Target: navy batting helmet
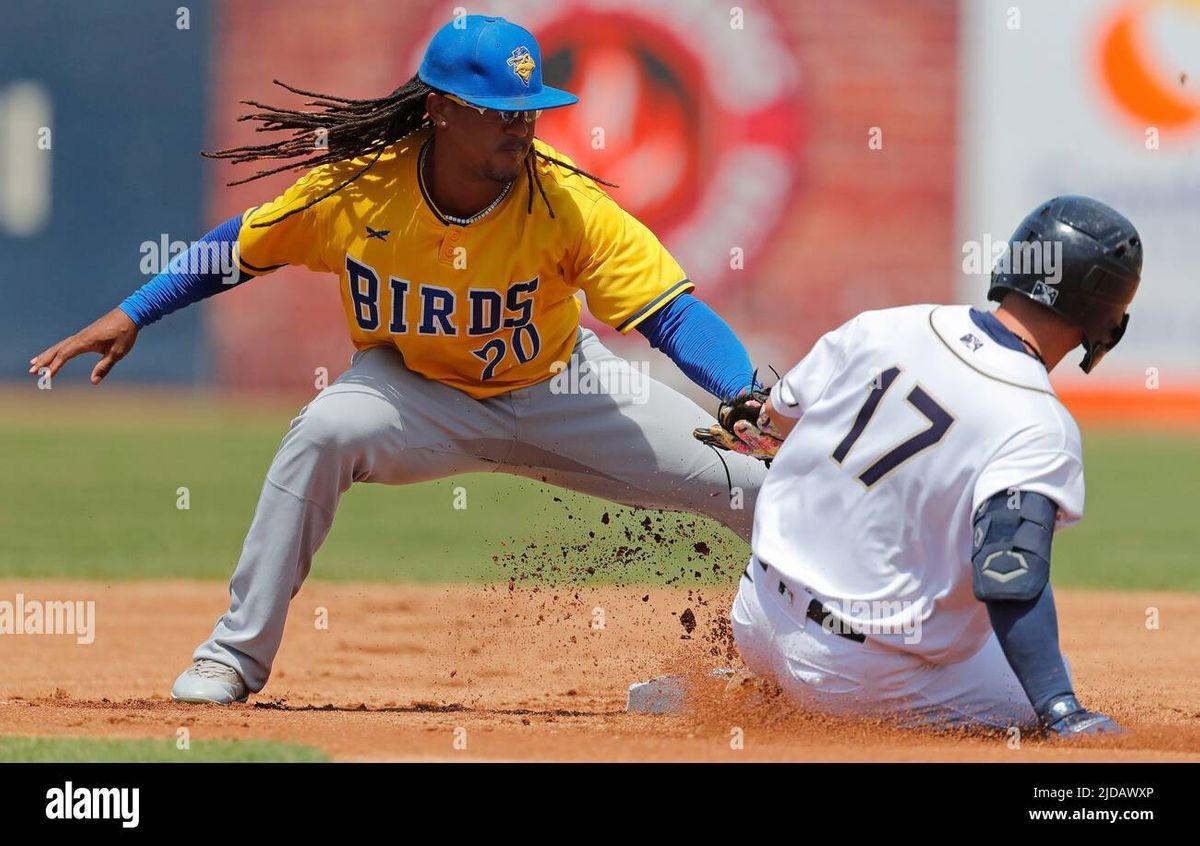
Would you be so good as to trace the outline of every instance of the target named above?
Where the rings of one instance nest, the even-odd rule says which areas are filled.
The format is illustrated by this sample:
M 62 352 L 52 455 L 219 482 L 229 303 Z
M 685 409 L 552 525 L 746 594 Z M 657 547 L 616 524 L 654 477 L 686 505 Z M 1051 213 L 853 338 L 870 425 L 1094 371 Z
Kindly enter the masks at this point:
M 1045 202 L 1023 220 L 1011 238 L 1008 251 L 993 268 L 987 299 L 1000 302 L 1008 291 L 1016 291 L 1036 301 L 1082 329 L 1085 354 L 1080 366 L 1088 374 L 1122 338 L 1130 318 L 1126 311 L 1139 285 L 1143 254 L 1141 240 L 1134 226 L 1123 216 L 1106 205 L 1088 197 L 1071 195 L 1057 197 Z

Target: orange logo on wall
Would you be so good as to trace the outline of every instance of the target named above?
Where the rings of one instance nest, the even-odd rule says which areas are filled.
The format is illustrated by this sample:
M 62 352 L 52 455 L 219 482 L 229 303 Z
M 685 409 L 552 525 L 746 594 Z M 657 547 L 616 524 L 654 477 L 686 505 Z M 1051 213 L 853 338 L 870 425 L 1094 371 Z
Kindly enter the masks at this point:
M 1170 7 L 1185 9 L 1200 21 L 1200 0 L 1143 0 L 1123 4 L 1102 30 L 1100 41 L 1100 71 L 1109 94 L 1124 116 L 1141 127 L 1153 126 L 1162 129 L 1200 128 L 1200 97 L 1185 90 L 1187 76 L 1182 69 L 1172 70 L 1157 56 L 1153 44 L 1148 44 L 1145 31 L 1148 17 L 1156 11 Z

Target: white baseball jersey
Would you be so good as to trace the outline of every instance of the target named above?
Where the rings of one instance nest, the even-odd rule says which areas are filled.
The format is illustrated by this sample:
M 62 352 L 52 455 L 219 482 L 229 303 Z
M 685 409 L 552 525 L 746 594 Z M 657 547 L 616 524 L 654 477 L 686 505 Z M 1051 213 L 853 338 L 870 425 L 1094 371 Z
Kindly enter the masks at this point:
M 757 502 L 752 541 L 755 556 L 828 603 L 837 616 L 855 626 L 895 633 L 869 636 L 941 664 L 964 660 L 979 650 L 992 631 L 985 607 L 971 592 L 972 512 L 995 494 L 1017 489 L 1043 494 L 1059 505 L 1058 526 L 1076 522 L 1083 516 L 1084 488 L 1079 428 L 1054 394 L 1044 366 L 1031 356 L 996 343 L 971 320 L 968 306 L 919 305 L 863 313 L 825 336 L 771 391 L 772 403 L 780 414 L 799 418 L 768 473 Z M 899 633 L 920 625 L 921 638 L 914 644 Z

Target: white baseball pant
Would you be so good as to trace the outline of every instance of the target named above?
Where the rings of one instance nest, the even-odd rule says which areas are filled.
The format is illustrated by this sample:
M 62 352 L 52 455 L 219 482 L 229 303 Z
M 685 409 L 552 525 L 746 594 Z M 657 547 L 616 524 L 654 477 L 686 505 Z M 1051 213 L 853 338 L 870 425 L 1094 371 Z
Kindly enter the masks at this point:
M 731 611 L 732 628 L 740 655 L 752 673 L 774 679 L 791 698 L 803 707 L 841 716 L 885 717 L 903 726 L 1034 728 L 1038 721 L 1025 693 L 992 633 L 979 651 L 963 662 L 936 665 L 919 655 L 873 641 L 868 633 L 861 643 L 829 630 L 805 614 L 813 595 L 797 584 L 778 587 L 781 580 L 773 568 L 764 572 L 754 557 L 741 581 Z

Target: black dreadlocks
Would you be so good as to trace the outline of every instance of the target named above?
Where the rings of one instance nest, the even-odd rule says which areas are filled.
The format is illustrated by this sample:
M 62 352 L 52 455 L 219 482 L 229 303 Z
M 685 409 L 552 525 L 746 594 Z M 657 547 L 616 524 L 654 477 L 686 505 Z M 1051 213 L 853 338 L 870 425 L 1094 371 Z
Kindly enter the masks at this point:
M 264 160 L 306 158 L 259 171 L 247 177 L 230 182 L 230 186 L 242 184 L 283 171 L 309 168 L 346 160 L 371 156 L 371 160 L 351 177 L 303 205 L 271 220 L 251 225 L 255 227 L 270 226 L 309 208 L 341 190 L 371 169 L 387 147 L 406 136 L 431 125 L 425 110 L 426 96 L 434 90 L 415 75 L 386 97 L 358 100 L 304 91 L 273 79 L 275 84 L 295 94 L 316 98 L 305 105 L 318 107 L 318 112 L 278 108 L 247 99 L 239 102 L 264 111 L 239 116 L 238 121 L 261 121 L 257 132 L 292 130 L 291 137 L 260 145 L 249 145 L 202 153 L 204 157 L 230 160 L 235 164 Z M 529 194 L 527 213 L 532 213 L 534 185 L 553 219 L 554 213 L 537 172 L 536 158 L 550 162 L 610 187 L 617 186 L 570 164 L 539 152 L 532 145 L 524 161 Z M 321 139 L 320 151 L 312 156 L 314 134 Z

